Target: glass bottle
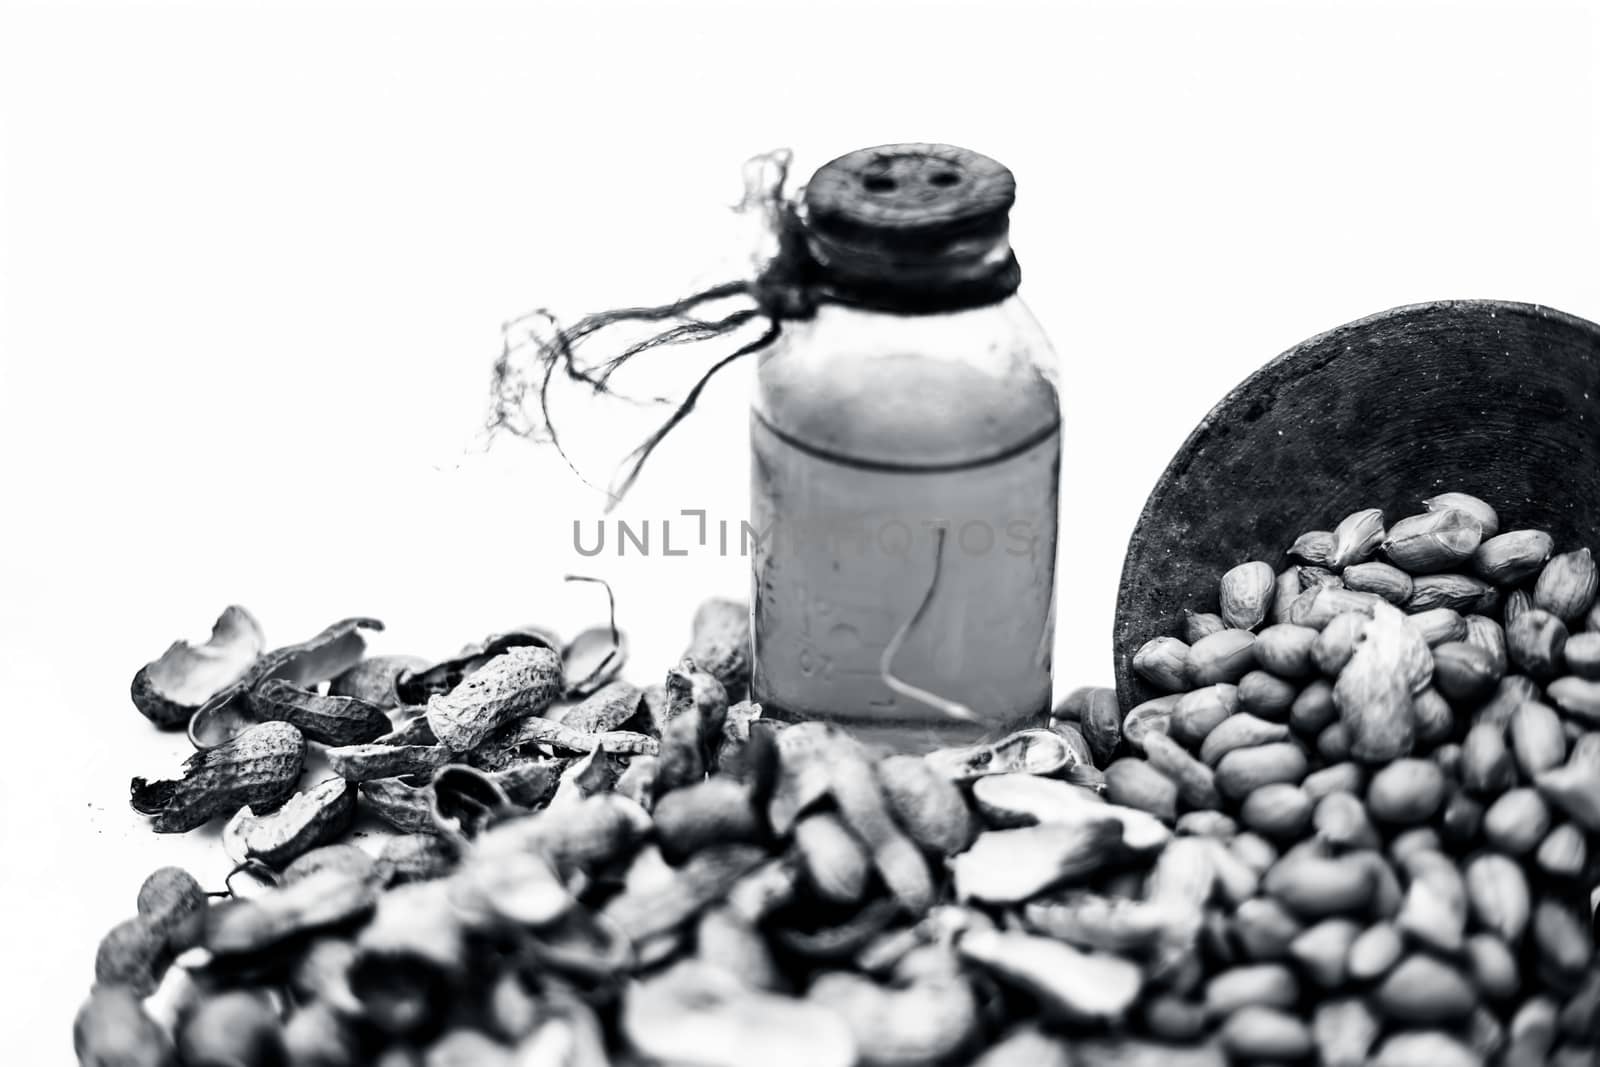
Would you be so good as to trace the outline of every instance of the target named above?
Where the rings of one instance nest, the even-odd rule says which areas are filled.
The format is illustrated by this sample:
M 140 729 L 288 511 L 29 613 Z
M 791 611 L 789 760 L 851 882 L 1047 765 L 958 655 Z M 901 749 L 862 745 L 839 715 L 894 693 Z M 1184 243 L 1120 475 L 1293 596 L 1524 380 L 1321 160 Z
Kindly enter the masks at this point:
M 1061 419 L 1051 347 L 1015 291 L 1017 276 L 1007 232 L 1015 181 L 993 160 L 947 145 L 898 145 L 852 153 L 821 168 L 805 189 L 799 222 L 822 285 L 842 299 L 822 302 L 813 317 L 787 323 L 779 340 L 761 354 L 751 420 L 752 470 L 753 698 L 775 719 L 827 719 L 868 741 L 911 753 L 993 737 L 1045 721 L 1050 704 Z M 965 707 L 971 716 L 955 715 L 905 686 Z

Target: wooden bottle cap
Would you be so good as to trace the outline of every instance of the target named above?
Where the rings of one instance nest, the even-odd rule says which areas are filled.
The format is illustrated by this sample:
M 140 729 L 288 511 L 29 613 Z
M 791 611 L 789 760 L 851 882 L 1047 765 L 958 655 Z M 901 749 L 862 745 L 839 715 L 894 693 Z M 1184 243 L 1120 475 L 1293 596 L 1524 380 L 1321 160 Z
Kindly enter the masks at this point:
M 862 149 L 840 157 L 818 169 L 804 190 L 807 229 L 828 243 L 901 256 L 908 254 L 941 254 L 956 244 L 1002 239 L 1007 233 L 1009 211 L 1015 199 L 1015 179 L 1010 169 L 979 153 L 950 145 L 911 143 Z

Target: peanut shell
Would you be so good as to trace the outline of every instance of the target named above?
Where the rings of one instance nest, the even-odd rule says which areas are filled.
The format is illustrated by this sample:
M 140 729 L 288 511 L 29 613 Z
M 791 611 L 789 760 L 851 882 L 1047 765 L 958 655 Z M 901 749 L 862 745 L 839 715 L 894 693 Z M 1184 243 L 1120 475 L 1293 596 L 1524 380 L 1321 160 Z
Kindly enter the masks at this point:
M 563 693 L 562 658 L 548 648 L 533 644 L 509 649 L 484 664 L 447 693 L 429 698 L 427 717 L 435 736 L 454 751 L 468 751 L 509 720 L 539 713 Z
M 218 816 L 248 805 L 267 810 L 285 801 L 292 792 L 303 765 L 306 741 L 300 731 L 286 723 L 268 722 L 249 727 L 231 741 L 196 753 L 186 761 L 181 779 L 151 782 L 137 776 L 131 783 L 131 801 L 136 811 L 156 817 L 152 827 L 157 833 L 187 832 Z
M 297 727 L 310 740 L 333 746 L 370 742 L 389 732 L 391 728 L 389 717 L 381 707 L 353 697 L 324 695 L 276 678 L 268 678 L 250 693 L 250 710 L 256 717 L 264 720 L 287 722 Z
M 717 679 L 730 694 L 741 694 L 749 684 L 751 665 L 751 614 L 749 604 L 744 601 L 722 598 L 711 598 L 698 607 L 693 618 L 691 643 L 684 656 Z
M 296 794 L 274 811 L 258 816 L 250 806 L 243 807 L 224 830 L 224 842 L 235 842 L 228 855 L 239 863 L 254 859 L 280 869 L 303 853 L 343 833 L 353 821 L 356 809 L 356 792 L 347 780 L 335 776 Z

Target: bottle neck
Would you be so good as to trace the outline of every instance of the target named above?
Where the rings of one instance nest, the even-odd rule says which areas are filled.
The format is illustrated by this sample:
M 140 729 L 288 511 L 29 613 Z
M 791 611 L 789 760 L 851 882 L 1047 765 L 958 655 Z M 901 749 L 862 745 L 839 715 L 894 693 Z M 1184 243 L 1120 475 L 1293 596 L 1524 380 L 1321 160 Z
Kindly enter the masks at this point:
M 987 232 L 953 239 L 934 247 L 906 247 L 890 241 L 840 239 L 813 228 L 805 228 L 805 244 L 815 282 L 827 288 L 838 302 L 905 314 L 934 314 L 999 303 L 1015 293 L 1020 283 L 1020 270 L 1006 232 Z

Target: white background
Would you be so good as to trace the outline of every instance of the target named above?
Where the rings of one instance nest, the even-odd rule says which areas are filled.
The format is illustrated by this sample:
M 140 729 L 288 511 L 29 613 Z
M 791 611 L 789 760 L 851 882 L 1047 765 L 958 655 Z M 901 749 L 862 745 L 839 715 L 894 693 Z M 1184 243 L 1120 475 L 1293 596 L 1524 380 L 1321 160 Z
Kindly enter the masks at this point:
M 0 965 L 8 1062 L 69 1062 L 69 1019 L 91 982 L 93 947 L 153 866 L 180 861 L 214 884 L 225 867 L 211 839 L 154 837 L 126 807 L 127 778 L 162 770 L 186 745 L 149 727 L 126 699 L 130 676 L 177 636 L 202 638 L 224 604 L 247 604 L 281 644 L 348 614 L 375 614 L 389 625 L 376 648 L 436 656 L 505 626 L 541 619 L 569 629 L 600 618 L 595 589 L 561 585 L 569 569 L 614 581 L 639 678 L 651 681 L 682 649 L 693 604 L 712 590 L 743 595 L 744 560 L 718 557 L 582 560 L 571 549 L 571 521 L 599 510 L 559 464 L 518 442 L 472 452 L 500 320 L 541 303 L 567 312 L 674 297 L 744 250 L 729 245 L 727 215 L 746 156 L 787 144 L 802 174 L 850 148 L 905 139 L 954 141 L 1000 158 L 1020 177 L 1014 229 L 1027 299 L 1063 354 L 1066 425 L 1058 686 L 1110 681 L 1109 632 L 1122 549 L 1147 491 L 1186 432 L 1235 381 L 1301 338 L 1392 305 L 1452 296 L 1526 299 L 1600 320 L 1600 21 L 1583 3 L 1429 4 L 963 3 L 211 3 L 8 4 L 0 34 L 3 140 L 0 596 L 0 713 L 7 755 L 0 783 Z M 728 372 L 620 514 L 657 519 L 697 506 L 737 523 L 746 495 L 746 369 Z

